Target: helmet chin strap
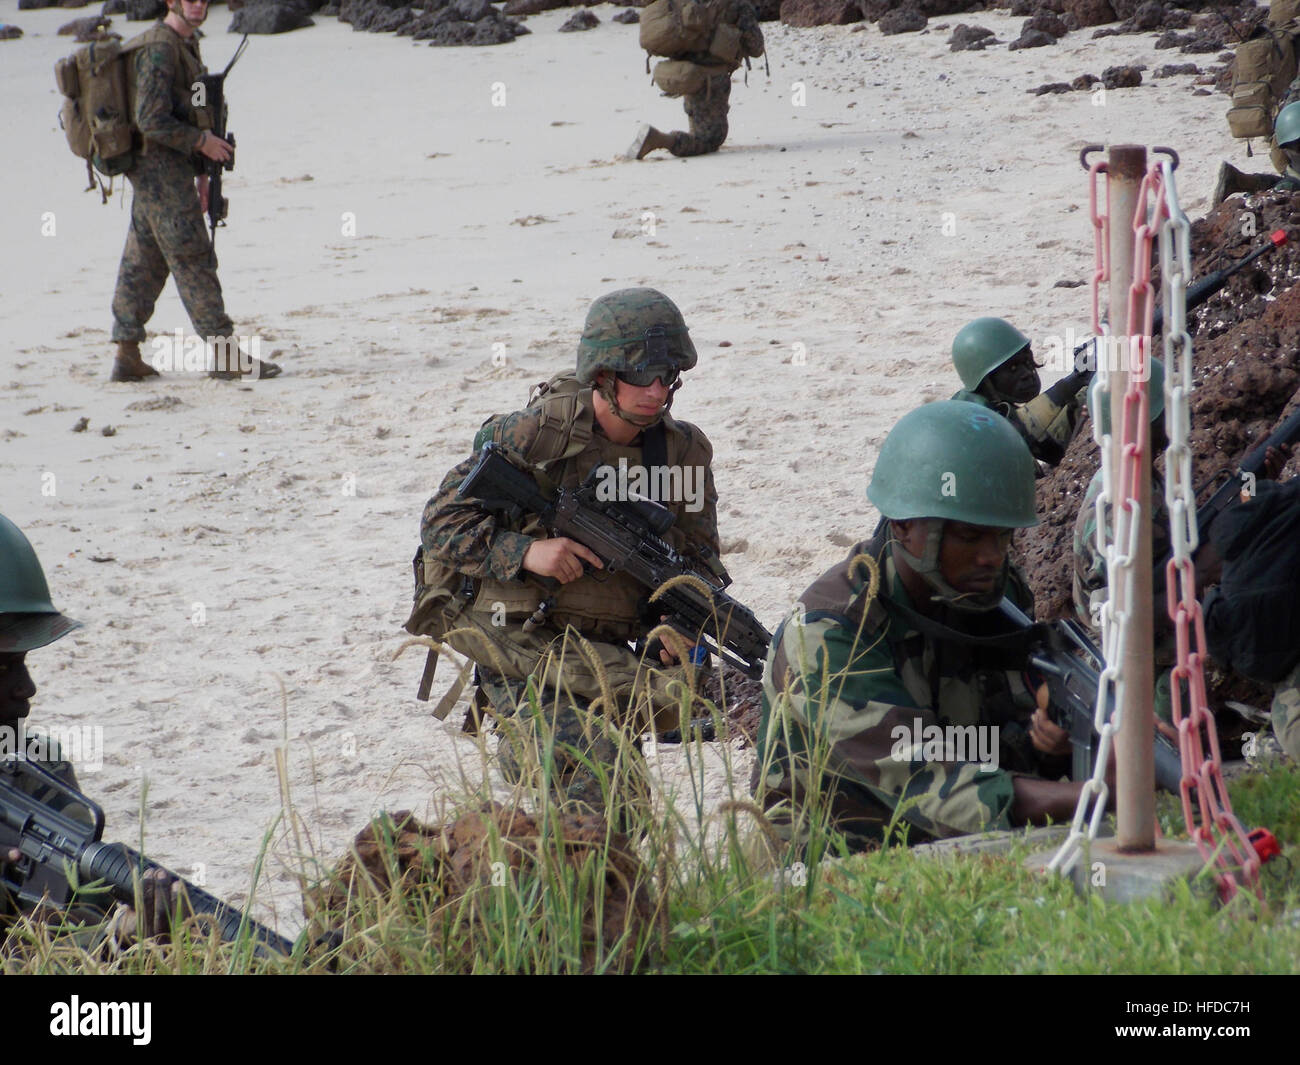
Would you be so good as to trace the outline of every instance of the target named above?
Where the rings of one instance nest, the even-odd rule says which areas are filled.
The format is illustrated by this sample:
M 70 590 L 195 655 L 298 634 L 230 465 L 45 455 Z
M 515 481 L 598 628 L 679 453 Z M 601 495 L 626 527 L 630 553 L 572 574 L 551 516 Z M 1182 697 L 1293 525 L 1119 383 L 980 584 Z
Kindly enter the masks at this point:
M 944 579 L 939 565 L 939 556 L 945 523 L 942 519 L 916 519 L 926 522 L 926 542 L 923 556 L 919 558 L 908 551 L 897 538 L 893 539 L 893 551 L 934 590 L 930 600 L 956 610 L 975 612 L 985 612 L 995 609 L 1000 603 L 1004 594 L 1008 564 L 1004 561 L 1001 577 L 993 590 L 987 593 L 964 593 L 957 590 Z
M 669 390 L 666 401 L 655 415 L 651 416 L 632 415 L 622 410 L 617 401 L 617 377 L 612 373 L 608 373 L 604 384 L 597 385 L 597 390 L 608 404 L 615 415 L 626 422 L 642 430 L 650 428 L 659 423 L 670 410 L 675 393 L 681 386 L 681 380 L 676 381 Z

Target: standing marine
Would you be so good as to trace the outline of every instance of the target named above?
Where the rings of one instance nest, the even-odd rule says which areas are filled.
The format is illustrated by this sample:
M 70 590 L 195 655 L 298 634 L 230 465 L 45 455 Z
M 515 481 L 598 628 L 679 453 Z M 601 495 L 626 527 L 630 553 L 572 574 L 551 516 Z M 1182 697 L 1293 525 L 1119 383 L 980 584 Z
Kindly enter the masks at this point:
M 629 159 L 642 159 L 650 152 L 661 148 L 677 156 L 693 156 L 716 152 L 727 138 L 731 76 L 744 60 L 762 56 L 765 45 L 755 9 L 748 0 L 657 0 L 641 12 L 641 45 L 648 53 L 670 57 L 656 65 L 654 81 L 669 96 L 682 96 L 690 130 L 665 133 L 650 125 L 643 126 L 626 154 Z
M 146 327 L 170 273 L 196 333 L 216 353 L 208 374 L 219 379 L 270 378 L 280 374 L 278 365 L 237 352 L 233 323 L 226 313 L 213 245 L 204 224 L 209 179 L 203 172 L 203 159 L 223 164 L 233 158 L 233 145 L 213 134 L 211 110 L 194 102 L 203 99 L 199 78 L 206 73 L 199 52 L 198 29 L 207 16 L 208 0 L 168 0 L 167 16 L 126 46 L 134 49 L 127 68 L 135 74 L 131 95 L 139 140 L 134 164 L 125 172 L 133 191 L 130 226 L 120 264 L 112 306 L 114 322 L 111 339 L 118 345 L 110 380 L 136 381 L 159 374 L 141 355 L 140 345 L 146 338 Z
M 591 304 L 577 349 L 576 373 L 562 373 L 536 389 L 526 409 L 487 420 L 474 438 L 472 457 L 449 471 L 423 512 L 415 607 L 406 629 L 442 640 L 477 664 L 478 704 L 496 717 L 502 767 L 508 777 L 518 777 L 526 759 L 547 746 L 546 731 L 555 732 L 552 782 L 565 800 L 602 810 L 614 776 L 644 788 L 637 739 L 644 730 L 677 728 L 684 670 L 669 650 L 646 654 L 643 638 L 658 622 L 660 612 L 647 604 L 645 590 L 623 572 L 604 573 L 598 556 L 571 538 L 550 536 L 536 515 L 508 515 L 458 496 L 458 488 L 488 443 L 500 445 L 512 461 L 559 487 L 575 489 L 600 465 L 630 470 L 626 483 L 664 483 L 655 471 L 676 470 L 677 495 L 658 499 L 676 518 L 664 537 L 713 583 L 726 576 L 720 562 L 711 445 L 702 430 L 668 414 L 683 371 L 694 367 L 698 357 L 682 315 L 671 299 L 651 288 L 629 288 L 603 295 Z

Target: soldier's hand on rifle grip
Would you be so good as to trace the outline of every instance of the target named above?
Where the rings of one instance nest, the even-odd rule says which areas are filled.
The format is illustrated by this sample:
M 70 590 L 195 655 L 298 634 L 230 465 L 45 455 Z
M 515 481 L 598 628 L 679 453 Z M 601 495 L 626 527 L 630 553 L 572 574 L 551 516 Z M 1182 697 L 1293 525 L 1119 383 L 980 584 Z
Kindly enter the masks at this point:
M 222 163 L 228 162 L 233 156 L 233 148 L 229 143 L 206 130 L 197 147 L 197 151 L 205 157 L 215 162 Z
M 1068 756 L 1072 750 L 1070 734 L 1051 720 L 1048 710 L 1048 687 L 1044 683 L 1036 692 L 1038 706 L 1031 718 L 1029 733 L 1031 743 L 1037 751 L 1048 756 Z
M 1289 461 L 1292 453 L 1292 446 L 1288 444 L 1267 447 L 1262 470 L 1263 478 L 1276 481 Z
M 538 576 L 551 577 L 563 583 L 568 583 L 582 577 L 585 571 L 584 563 L 597 569 L 604 568 L 601 560 L 587 547 L 566 537 L 536 539 L 526 551 L 522 564 L 523 569 Z

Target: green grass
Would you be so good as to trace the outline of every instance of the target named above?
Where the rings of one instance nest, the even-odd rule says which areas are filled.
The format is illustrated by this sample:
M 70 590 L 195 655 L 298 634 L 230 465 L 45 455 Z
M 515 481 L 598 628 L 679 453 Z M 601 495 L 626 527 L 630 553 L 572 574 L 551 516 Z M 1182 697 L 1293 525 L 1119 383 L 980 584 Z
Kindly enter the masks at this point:
M 701 791 L 696 787 L 643 813 L 632 846 L 606 830 L 566 845 L 556 827 L 557 809 L 534 792 L 530 801 L 541 830 L 522 844 L 489 830 L 476 869 L 450 890 L 440 845 L 433 842 L 399 860 L 390 847 L 385 853 L 386 880 L 399 883 L 405 863 L 415 860 L 434 872 L 396 892 L 359 882 L 332 923 L 343 930 L 338 950 L 312 949 L 302 936 L 291 960 L 253 959 L 245 944 L 220 943 L 197 932 L 173 946 L 139 942 L 113 957 L 87 941 L 88 931 L 24 923 L 0 955 L 3 972 L 338 972 L 351 973 L 500 972 L 793 973 L 1300 973 L 1300 873 L 1283 859 L 1263 869 L 1263 903 L 1244 892 L 1226 908 L 1219 904 L 1209 878 L 1175 884 L 1165 898 L 1124 905 L 1079 896 L 1063 879 L 1026 870 L 1022 854 L 934 859 L 897 846 L 863 855 L 799 865 L 764 832 L 760 813 L 745 800 L 726 805 L 700 841 Z M 1300 842 L 1300 768 L 1277 766 L 1232 780 L 1230 794 L 1244 827 L 1269 826 L 1286 850 Z M 607 897 L 621 889 L 644 902 L 636 922 L 601 926 L 592 919 Z M 1181 835 L 1181 808 L 1167 795 L 1158 810 L 1166 836 Z M 815 833 L 808 853 L 834 852 L 835 840 Z M 549 784 L 539 763 L 541 794 Z M 484 801 L 467 793 L 466 808 Z M 392 838 L 391 821 L 379 833 Z

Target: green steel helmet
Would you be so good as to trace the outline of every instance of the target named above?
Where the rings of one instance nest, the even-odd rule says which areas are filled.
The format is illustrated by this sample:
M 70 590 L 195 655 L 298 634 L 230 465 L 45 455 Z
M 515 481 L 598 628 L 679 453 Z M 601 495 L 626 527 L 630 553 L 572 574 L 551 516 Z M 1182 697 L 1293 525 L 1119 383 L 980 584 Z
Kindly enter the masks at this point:
M 583 385 L 592 385 L 601 369 L 621 372 L 657 365 L 675 365 L 680 371 L 695 367 L 697 355 L 687 327 L 677 306 L 659 291 L 648 288 L 628 288 L 609 293 L 595 300 L 588 311 L 577 354 L 577 377 Z
M 1148 384 L 1150 420 L 1153 424 L 1163 415 L 1165 406 L 1164 382 L 1165 378 L 1165 369 L 1161 360 L 1153 357 L 1150 360 L 1150 374 Z M 1096 422 L 1098 410 L 1097 405 L 1098 397 L 1104 394 L 1101 388 L 1101 377 L 1096 376 L 1087 391 L 1087 400 L 1090 417 Z M 1110 433 L 1110 405 L 1108 399 L 1102 406 L 1102 433 Z
M 26 652 L 46 645 L 81 627 L 81 623 L 65 616 L 53 606 L 48 587 L 41 565 L 28 539 L 10 520 L 0 514 L 0 653 Z
M 1300 141 L 1300 100 L 1281 109 L 1276 118 L 1274 129 L 1274 137 L 1278 147 L 1285 147 L 1293 142 Z
M 1038 524 L 1034 502 L 1035 462 L 1025 442 L 1003 416 L 972 403 L 952 400 L 932 403 L 907 413 L 893 428 L 882 445 L 866 495 L 884 517 L 895 520 L 934 518 L 1001 528 L 1023 528 Z
M 986 376 L 1031 343 L 1028 337 L 1004 319 L 991 317 L 983 317 L 971 321 L 958 332 L 952 344 L 953 363 L 966 390 L 975 391 Z

